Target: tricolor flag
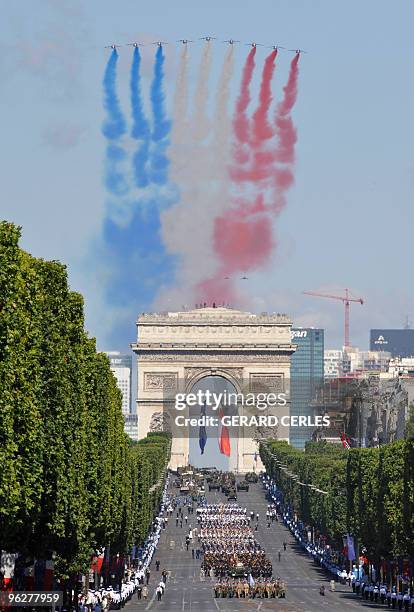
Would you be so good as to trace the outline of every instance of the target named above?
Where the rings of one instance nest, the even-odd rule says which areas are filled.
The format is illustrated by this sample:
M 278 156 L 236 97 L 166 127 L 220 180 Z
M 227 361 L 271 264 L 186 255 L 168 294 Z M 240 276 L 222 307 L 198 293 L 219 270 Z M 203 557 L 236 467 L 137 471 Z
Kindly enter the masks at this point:
M 200 425 L 199 430 L 199 444 L 201 452 L 201 454 L 203 454 L 207 439 L 207 434 L 205 424 L 205 418 L 204 420 L 204 425 Z M 201 408 L 201 417 L 205 417 L 206 415 L 206 405 L 204 402 L 204 404 Z
M 349 449 L 351 448 L 350 443 L 350 439 L 345 436 L 345 433 L 341 433 L 340 436 L 342 444 L 344 449 Z
M 222 407 L 220 407 L 219 416 L 219 446 L 221 454 L 223 454 L 229 457 L 231 453 L 231 448 L 229 432 L 227 426 L 222 423 L 222 419 L 224 414 Z

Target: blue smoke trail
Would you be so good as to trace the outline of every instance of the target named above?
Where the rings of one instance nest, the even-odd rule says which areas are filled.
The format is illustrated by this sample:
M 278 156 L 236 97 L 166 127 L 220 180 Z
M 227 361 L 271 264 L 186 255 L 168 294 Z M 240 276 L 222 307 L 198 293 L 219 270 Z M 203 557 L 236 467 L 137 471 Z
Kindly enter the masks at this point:
M 114 49 L 110 56 L 106 68 L 103 81 L 104 97 L 104 105 L 107 115 L 102 128 L 102 132 L 108 142 L 106 151 L 105 184 L 108 191 L 112 194 L 117 196 L 126 194 L 129 190 L 128 186 L 120 166 L 126 158 L 126 154 L 123 148 L 119 144 L 119 140 L 126 131 L 126 123 L 119 102 L 116 90 L 116 79 L 118 56 L 116 49 Z
M 169 161 L 166 155 L 166 151 L 169 143 L 168 137 L 171 130 L 171 121 L 167 120 L 164 105 L 164 93 L 163 89 L 164 73 L 164 56 L 162 46 L 158 46 L 156 55 L 153 80 L 151 88 L 151 101 L 153 117 L 153 128 L 151 136 L 153 145 L 150 165 L 151 179 L 155 184 L 162 185 L 166 183 L 168 179 L 168 175 Z
M 135 321 L 138 312 L 151 312 L 154 298 L 160 287 L 170 285 L 174 277 L 174 260 L 165 251 L 160 234 L 160 220 L 157 202 L 153 200 L 135 208 L 132 219 L 126 227 L 119 226 L 113 219 L 106 219 L 104 223 L 104 233 L 105 259 L 113 272 L 106 290 L 106 296 L 109 306 L 121 307 L 110 333 L 111 342 L 116 348 L 127 347 L 136 334 Z
M 106 283 L 105 292 L 108 309 L 117 314 L 108 336 L 114 348 L 125 348 L 134 338 L 136 313 L 144 311 L 151 311 L 155 297 L 161 287 L 172 285 L 175 272 L 175 257 L 171 257 L 166 251 L 162 241 L 160 213 L 171 204 L 175 195 L 174 185 L 169 182 L 167 150 L 171 122 L 167 119 L 164 108 L 163 75 L 164 56 L 160 47 L 156 54 L 153 80 L 151 88 L 151 102 L 154 125 L 150 126 L 143 110 L 140 73 L 141 56 L 138 49 L 134 49 L 130 79 L 130 89 L 132 124 L 131 135 L 137 142 L 137 149 L 133 158 L 134 179 L 136 186 L 148 188 L 135 199 L 131 197 L 122 220 L 108 213 L 103 224 L 103 251 L 101 261 L 107 264 L 108 279 Z M 115 140 L 125 132 L 125 123 L 121 114 L 112 113 L 104 126 L 110 126 L 109 134 L 116 134 Z M 108 108 L 108 96 L 105 88 L 105 108 Z M 107 184 L 108 190 L 114 194 L 113 187 Z M 113 204 L 122 203 L 122 198 L 118 198 Z M 118 195 L 122 195 L 122 190 L 117 189 Z M 115 92 L 115 86 L 110 91 Z
M 133 163 L 135 183 L 138 188 L 145 188 L 149 183 L 146 166 L 148 161 L 150 140 L 150 128 L 143 109 L 141 93 L 141 82 L 140 73 L 141 57 L 138 47 L 134 48 L 131 70 L 130 85 L 132 114 L 133 124 L 131 132 L 132 138 L 142 142 L 133 156 Z

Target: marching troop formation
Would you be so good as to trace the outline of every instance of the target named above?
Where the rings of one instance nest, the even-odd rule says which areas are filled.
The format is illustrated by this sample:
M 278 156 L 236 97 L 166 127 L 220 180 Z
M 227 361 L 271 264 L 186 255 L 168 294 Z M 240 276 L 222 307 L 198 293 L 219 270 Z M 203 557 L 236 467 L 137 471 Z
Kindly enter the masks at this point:
M 249 596 L 266 597 L 273 597 L 280 596 L 280 581 L 270 581 L 272 574 L 272 565 L 264 550 L 255 538 L 251 523 L 255 518 L 247 513 L 247 509 L 234 504 L 209 504 L 197 509 L 197 520 L 199 525 L 198 536 L 204 555 L 202 565 L 202 571 L 212 577 L 218 577 L 222 579 L 214 587 L 216 597 L 245 597 Z
M 281 598 L 285 597 L 286 591 L 285 583 L 279 579 L 274 580 L 266 579 L 260 579 L 253 582 L 246 579 L 224 579 L 217 582 L 214 587 L 214 594 L 216 598 L 246 598 L 250 597 L 255 598 Z

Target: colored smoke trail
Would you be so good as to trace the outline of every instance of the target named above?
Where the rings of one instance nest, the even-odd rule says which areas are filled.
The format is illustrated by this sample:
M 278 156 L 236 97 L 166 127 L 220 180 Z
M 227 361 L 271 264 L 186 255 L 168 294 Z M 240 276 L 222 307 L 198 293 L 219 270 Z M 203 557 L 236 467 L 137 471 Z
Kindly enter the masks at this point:
M 229 276 L 232 282 L 231 275 L 260 267 L 267 259 L 272 249 L 272 235 L 268 216 L 265 210 L 262 194 L 258 190 L 258 179 L 254 174 L 247 179 L 252 183 L 248 198 L 244 190 L 246 177 L 239 173 L 245 166 L 246 161 L 250 165 L 255 162 L 252 156 L 252 139 L 258 147 L 269 136 L 266 127 L 268 122 L 267 117 L 271 101 L 271 80 L 274 69 L 275 53 L 270 54 L 266 60 L 262 77 L 259 105 L 250 123 L 246 113 L 250 100 L 250 86 L 255 66 L 255 57 L 256 47 L 249 52 L 244 66 L 239 97 L 237 101 L 233 125 L 236 142 L 246 143 L 246 155 L 241 158 L 237 144 L 233 154 L 234 162 L 229 171 L 236 190 L 232 200 L 232 207 L 217 218 L 214 225 L 214 248 L 219 257 L 220 265 L 219 274 Z M 229 295 L 235 295 L 230 282 L 229 283 Z
M 239 177 L 239 172 L 243 171 L 244 165 L 251 160 L 251 128 L 247 113 L 250 100 L 250 86 L 255 66 L 255 56 L 256 48 L 252 48 L 247 57 L 243 71 L 241 84 L 233 121 L 233 129 L 236 142 L 233 151 L 233 162 L 229 171 L 236 191 L 232 197 L 232 204 L 230 208 L 226 207 L 214 220 L 213 237 L 213 248 L 219 263 L 218 267 L 213 276 L 198 285 L 198 296 L 200 301 L 234 302 L 238 299 L 234 286 L 234 275 L 260 266 L 267 257 L 272 248 L 272 238 L 268 218 L 263 212 L 263 204 L 259 196 L 251 202 L 243 196 L 242 190 L 244 178 Z M 262 110 L 261 117 L 268 116 Z M 241 144 L 245 148 L 241 155 Z
M 275 127 L 269 123 L 268 117 L 272 99 L 271 84 L 275 68 L 275 62 L 277 55 L 277 50 L 273 50 L 268 56 L 265 61 L 262 75 L 259 98 L 259 103 L 257 108 L 253 115 L 249 143 L 250 147 L 249 154 L 245 153 L 243 159 L 239 155 L 235 156 L 235 163 L 231 169 L 231 174 L 232 178 L 236 183 L 247 182 L 253 182 L 257 188 L 260 181 L 265 181 L 272 175 L 273 169 L 272 165 L 275 160 L 275 154 L 267 145 L 269 140 L 275 135 Z
M 178 74 L 176 84 L 173 109 L 173 119 L 174 131 L 173 135 L 179 142 L 183 140 L 183 135 L 180 131 L 177 135 L 177 126 L 181 130 L 186 124 L 188 109 L 188 48 L 185 44 L 183 47 L 180 59 Z
M 189 129 L 188 112 L 188 97 L 189 93 L 188 78 L 188 48 L 185 44 L 182 49 L 175 89 L 173 108 L 173 119 L 171 135 L 170 160 L 171 162 L 171 174 L 176 182 L 180 183 L 186 179 L 187 173 L 187 159 L 188 153 L 186 145 L 185 145 Z
M 208 87 L 211 69 L 211 61 L 212 57 L 211 50 L 211 45 L 210 41 L 207 41 L 204 46 L 197 82 L 195 94 L 195 109 L 193 119 L 193 127 L 194 137 L 198 142 L 203 140 L 209 135 L 209 122 L 206 110 L 208 99 Z
M 247 143 L 249 140 L 249 121 L 246 114 L 250 101 L 250 87 L 255 66 L 256 47 L 253 47 L 247 57 L 243 71 L 240 93 L 236 105 L 236 110 L 233 124 L 236 140 L 240 143 Z
M 219 265 L 214 275 L 199 285 L 199 300 L 204 301 L 234 301 L 241 298 L 235 293 L 234 282 L 236 275 L 263 267 L 269 262 L 275 247 L 273 232 L 273 216 L 281 211 L 286 203 L 286 192 L 293 182 L 293 168 L 296 134 L 291 115 L 297 96 L 298 66 L 299 54 L 292 59 L 288 81 L 284 89 L 284 96 L 277 108 L 274 126 L 269 124 L 268 114 L 272 100 L 271 83 L 275 67 L 276 51 L 269 55 L 266 59 L 262 75 L 259 104 L 253 116 L 251 134 L 246 110 L 250 101 L 249 89 L 253 68 L 251 51 L 245 65 L 233 126 L 236 143 L 244 144 L 243 156 L 236 147 L 230 173 L 235 190 L 231 208 L 215 218 L 213 246 L 219 260 Z M 272 150 L 270 143 L 275 135 L 278 139 L 276 150 Z M 246 140 L 250 133 L 250 140 Z
M 116 79 L 118 56 L 116 49 L 114 49 L 109 58 L 105 72 L 103 81 L 104 93 L 104 107 L 107 113 L 107 117 L 102 129 L 104 136 L 110 140 L 114 140 L 120 138 L 126 131 L 126 124 L 119 102 L 116 89 Z
M 159 46 L 156 53 L 153 81 L 151 87 L 151 102 L 153 117 L 153 128 L 151 136 L 152 143 L 150 165 L 150 178 L 152 182 L 159 185 L 164 185 L 167 181 L 167 176 L 169 161 L 166 152 L 169 143 L 168 138 L 171 128 L 171 123 L 166 117 L 164 105 L 164 55 L 162 46 Z
M 184 301 L 191 304 L 199 296 L 196 287 L 202 278 L 210 277 L 217 265 L 216 257 L 212 250 L 214 217 L 227 207 L 230 199 L 228 166 L 230 161 L 231 141 L 230 137 L 232 125 L 228 112 L 228 105 L 230 94 L 230 84 L 233 73 L 234 61 L 234 49 L 230 46 L 226 51 L 215 95 L 211 136 L 203 141 L 195 140 L 192 129 L 186 129 L 186 121 L 179 120 L 175 112 L 172 132 L 171 167 L 174 180 L 180 182 L 180 201 L 162 215 L 163 239 L 170 253 L 178 254 L 179 266 L 177 273 L 177 288 L 159 296 L 158 304 L 161 309 L 173 301 L 180 306 Z M 206 48 L 201 58 L 199 71 L 205 74 L 209 72 L 205 67 L 209 52 Z M 180 79 L 177 79 L 177 89 L 180 85 Z M 180 93 L 176 90 L 176 99 Z M 208 89 L 204 96 L 208 97 Z
M 99 268 L 104 279 L 102 289 L 106 317 L 111 319 L 106 338 L 117 348 L 126 347 L 134 336 L 134 321 L 137 311 L 151 309 L 155 295 L 161 286 L 170 284 L 174 278 L 175 262 L 166 252 L 160 236 L 160 212 L 171 204 L 175 195 L 174 186 L 170 183 L 166 158 L 170 125 L 164 110 L 163 75 L 164 56 L 159 48 L 155 58 L 154 75 L 151 90 L 151 105 L 154 125 L 149 124 L 143 109 L 140 76 L 140 55 L 138 50 L 134 50 L 131 67 L 130 86 L 132 126 L 131 135 L 138 147 L 133 159 L 134 181 L 138 188 L 126 198 L 112 197 L 103 223 L 102 236 L 99 252 L 94 254 L 95 269 Z M 147 173 L 144 164 L 136 166 L 141 154 L 141 161 L 147 161 Z M 105 101 L 109 97 L 105 88 Z M 124 121 L 123 133 L 126 128 Z
M 140 143 L 133 157 L 133 164 L 135 183 L 138 188 L 143 188 L 148 185 L 147 166 L 149 152 L 150 138 L 150 127 L 145 115 L 142 102 L 140 70 L 141 62 L 141 56 L 138 48 L 134 47 L 133 58 L 131 66 L 130 86 L 131 104 L 132 117 L 133 123 L 131 131 L 131 136 Z
M 126 123 L 119 102 L 116 89 L 116 82 L 118 54 L 115 48 L 110 56 L 106 67 L 103 81 L 104 101 L 104 108 L 106 112 L 106 117 L 101 131 L 107 140 L 105 167 L 105 185 L 108 191 L 115 196 L 125 195 L 130 190 L 121 167 L 126 160 L 126 154 L 120 143 L 120 139 L 126 133 Z
M 259 105 L 253 116 L 253 127 L 252 142 L 253 146 L 258 147 L 266 140 L 270 138 L 274 135 L 274 130 L 268 121 L 268 115 L 272 100 L 271 83 L 275 68 L 275 62 L 277 54 L 277 50 L 274 50 L 265 60 L 262 76 L 259 99 L 260 101 Z
M 218 153 L 223 152 L 227 160 L 230 144 L 230 139 L 231 123 L 228 116 L 228 105 L 230 94 L 230 84 L 234 66 L 234 48 L 231 44 L 227 50 L 224 60 L 218 86 L 215 103 L 214 124 L 214 136 L 215 146 Z M 226 173 L 228 172 L 223 168 Z
M 299 68 L 298 64 L 299 60 L 299 54 L 296 54 L 291 63 L 288 81 L 284 89 L 284 98 L 278 106 L 275 121 L 279 143 L 277 151 L 277 161 L 284 163 L 294 163 L 294 150 L 297 139 L 296 130 L 290 115 L 297 99 L 297 92 Z
M 291 115 L 291 113 L 296 102 L 298 89 L 299 61 L 300 54 L 296 54 L 291 62 L 289 75 L 287 83 L 284 89 L 284 96 L 277 108 L 275 121 L 278 144 L 275 154 L 278 164 L 275 170 L 274 177 L 274 182 L 275 196 L 272 208 L 276 213 L 280 213 L 286 204 L 286 192 L 292 185 L 294 181 L 293 166 L 295 159 L 295 146 L 297 139 L 297 133 Z

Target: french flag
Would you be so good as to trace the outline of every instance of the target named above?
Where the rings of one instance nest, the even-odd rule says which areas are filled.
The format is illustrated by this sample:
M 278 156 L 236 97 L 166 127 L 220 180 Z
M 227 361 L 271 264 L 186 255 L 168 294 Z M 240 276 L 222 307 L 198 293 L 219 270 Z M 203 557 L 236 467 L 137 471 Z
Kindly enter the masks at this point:
M 199 443 L 201 454 L 204 454 L 204 451 L 207 440 L 207 433 L 205 423 L 204 425 L 200 425 L 199 432 Z M 206 405 L 205 402 L 201 409 L 201 417 L 205 417 L 206 415 Z
M 221 454 L 223 454 L 229 457 L 231 453 L 231 448 L 229 432 L 228 427 L 222 423 L 222 419 L 224 415 L 223 410 L 221 406 L 219 413 L 219 446 Z
M 341 433 L 340 435 L 342 444 L 344 449 L 350 449 L 351 447 L 350 443 L 350 439 L 346 437 L 345 433 Z

